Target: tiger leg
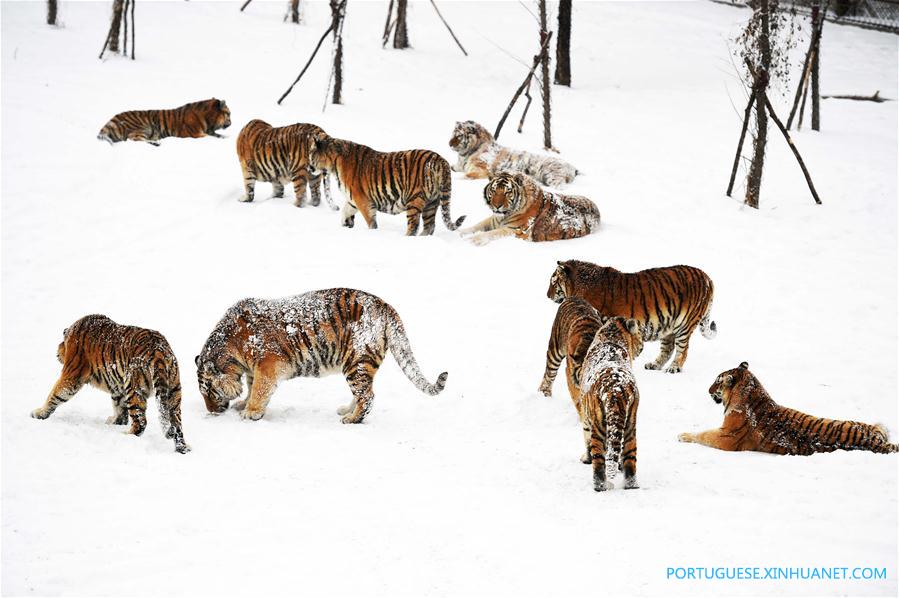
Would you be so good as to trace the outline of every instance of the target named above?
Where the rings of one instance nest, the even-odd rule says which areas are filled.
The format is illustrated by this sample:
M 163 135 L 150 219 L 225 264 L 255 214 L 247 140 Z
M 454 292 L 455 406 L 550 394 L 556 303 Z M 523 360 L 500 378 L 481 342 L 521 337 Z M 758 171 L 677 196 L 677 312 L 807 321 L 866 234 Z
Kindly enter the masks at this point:
M 126 395 L 126 404 L 129 416 L 130 416 L 132 423 L 129 433 L 139 437 L 147 427 L 146 413 L 147 401 L 145 396 L 138 392 L 131 390 Z
M 358 210 L 352 202 L 352 200 L 348 198 L 343 207 L 341 215 L 343 226 L 350 228 L 353 228 L 355 219 L 355 215 Z
M 461 236 L 466 236 L 480 232 L 492 230 L 496 228 L 500 221 L 500 217 L 495 215 L 489 217 L 477 224 L 470 227 L 465 228 L 458 231 Z
M 507 236 L 511 236 L 515 234 L 515 230 L 506 226 L 473 235 L 470 239 L 470 242 L 478 246 L 483 246 L 490 242 Z
M 539 392 L 543 393 L 547 397 L 552 397 L 552 387 L 562 360 L 566 355 L 557 338 L 557 326 L 555 322 L 554 323 L 546 354 L 546 362 L 544 374 L 541 383 L 538 388 Z M 572 380 L 573 372 L 570 362 L 565 365 L 569 380 L 569 389 L 572 390 Z
M 174 440 L 175 451 L 183 454 L 191 451 L 190 446 L 186 444 L 183 433 L 181 415 L 181 391 L 180 384 L 174 388 L 163 393 L 162 396 L 156 396 L 159 403 L 160 411 L 165 413 L 165 416 L 161 419 L 169 421 L 169 427 L 166 433 L 166 437 Z
M 431 235 L 435 232 L 436 215 L 440 205 L 439 199 L 435 199 L 425 205 L 422 216 L 424 225 L 422 232 L 422 235 Z
M 590 423 L 588 450 L 591 459 L 593 470 L 594 491 L 601 492 L 613 488 L 613 484 L 606 480 L 606 464 L 605 460 L 606 446 L 606 429 L 604 409 L 600 408 L 600 413 L 590 419 L 594 420 Z M 601 405 L 601 399 L 596 402 Z
M 376 216 L 376 210 L 367 199 L 363 199 L 361 202 L 357 201 L 357 208 L 362 215 L 369 229 L 377 229 L 378 227 Z
M 106 419 L 106 423 L 112 425 L 127 425 L 129 418 L 125 403 L 124 396 L 112 396 L 113 415 Z
M 158 146 L 160 145 L 159 141 L 153 139 L 149 136 L 145 130 L 139 129 L 132 132 L 128 134 L 127 139 L 134 141 L 143 141 L 150 144 L 154 146 Z
M 294 205 L 297 207 L 304 207 L 306 200 L 306 194 L 307 182 L 305 176 L 301 175 L 295 175 L 292 181 L 295 195 L 295 201 Z
M 284 184 L 279 180 L 274 180 L 272 183 L 273 188 L 273 192 L 272 196 L 275 198 L 282 198 L 284 195 Z
M 46 419 L 57 409 L 59 405 L 67 401 L 79 391 L 84 384 L 80 378 L 73 376 L 64 368 L 63 373 L 54 386 L 43 406 L 31 412 L 31 417 L 38 419 Z
M 694 434 L 690 433 L 682 433 L 678 435 L 678 441 L 683 442 L 696 443 L 721 450 L 728 451 L 734 451 L 739 450 L 735 437 L 722 429 L 714 429 Z
M 242 400 L 233 402 L 231 407 L 238 411 L 243 411 L 247 404 L 252 393 L 253 381 L 254 381 L 253 376 L 248 374 L 246 377 L 247 383 L 247 391 L 246 398 Z
M 422 198 L 417 198 L 407 202 L 406 207 L 407 225 L 406 236 L 413 236 L 417 234 L 421 219 L 421 213 L 424 207 L 424 202 Z M 428 234 L 425 229 L 422 234 Z
M 252 202 L 254 198 L 254 193 L 256 177 L 255 171 L 245 162 L 241 161 L 241 167 L 243 176 L 245 191 L 245 196 L 239 200 L 241 201 L 246 202 Z
M 373 378 L 379 367 L 380 363 L 362 362 L 351 368 L 346 378 L 354 397 L 351 405 L 352 409 L 343 415 L 341 422 L 345 424 L 361 423 L 372 407 L 374 396 L 372 388 Z
M 661 348 L 658 357 L 652 362 L 647 362 L 644 367 L 649 370 L 659 370 L 667 363 L 674 349 L 675 341 L 675 337 L 673 334 L 663 337 L 661 340 Z
M 678 335 L 675 340 L 676 351 L 673 363 L 667 368 L 666 372 L 671 373 L 678 373 L 683 369 L 683 365 L 686 359 L 688 353 L 690 337 L 689 333 L 681 335 Z
M 308 175 L 307 181 L 311 195 L 311 205 L 315 207 L 320 206 L 321 198 L 320 188 L 323 176 L 320 174 L 317 176 Z
M 253 384 L 245 407 L 241 414 L 242 419 L 259 420 L 264 416 L 267 405 L 273 393 L 277 386 L 277 379 L 274 373 L 272 365 L 264 361 L 254 369 Z
M 637 466 L 636 416 L 637 410 L 637 405 L 635 400 L 629 408 L 624 436 L 622 449 L 619 459 L 619 466 L 625 477 L 624 488 L 629 489 L 639 488 L 638 482 L 636 478 Z

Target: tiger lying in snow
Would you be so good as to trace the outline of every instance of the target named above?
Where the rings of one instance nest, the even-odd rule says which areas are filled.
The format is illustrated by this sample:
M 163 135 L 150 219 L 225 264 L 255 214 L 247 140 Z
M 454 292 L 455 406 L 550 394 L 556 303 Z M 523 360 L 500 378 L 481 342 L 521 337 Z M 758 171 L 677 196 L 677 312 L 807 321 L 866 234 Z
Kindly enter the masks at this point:
M 481 125 L 473 121 L 456 122 L 449 146 L 459 154 L 458 162 L 451 168 L 455 171 L 464 172 L 467 178 L 488 178 L 503 171 L 524 173 L 533 177 L 543 184 L 553 187 L 569 183 L 579 174 L 575 167 L 558 158 L 504 147 L 498 144 L 490 133 Z

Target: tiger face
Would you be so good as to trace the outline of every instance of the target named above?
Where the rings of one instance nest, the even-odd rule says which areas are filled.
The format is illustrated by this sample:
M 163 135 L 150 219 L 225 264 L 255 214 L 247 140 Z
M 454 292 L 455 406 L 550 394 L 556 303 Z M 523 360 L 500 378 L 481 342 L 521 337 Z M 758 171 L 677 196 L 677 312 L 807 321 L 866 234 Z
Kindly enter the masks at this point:
M 230 402 L 241 395 L 243 388 L 240 374 L 220 372 L 212 361 L 201 362 L 199 354 L 195 359 L 197 367 L 198 382 L 200 390 L 208 411 L 212 413 L 222 413 L 227 410 Z
M 225 101 L 221 100 L 213 99 L 215 111 L 214 118 L 215 129 L 223 129 L 227 128 L 231 125 L 230 110 Z
M 519 210 L 523 201 L 523 183 L 521 175 L 503 172 L 491 179 L 484 189 L 484 199 L 489 208 L 495 213 L 504 216 Z
M 309 164 L 310 170 L 314 176 L 323 171 L 330 171 L 334 169 L 334 163 L 337 157 L 337 149 L 333 139 L 325 135 L 311 140 L 309 151 Z
M 718 404 L 725 403 L 725 408 L 729 402 L 731 389 L 735 387 L 737 383 L 742 381 L 744 377 L 748 372 L 748 363 L 744 361 L 736 368 L 724 372 L 719 375 L 709 389 L 709 393 L 713 401 Z
M 551 277 L 550 283 L 547 292 L 547 297 L 556 303 L 561 304 L 564 299 L 569 296 L 567 285 L 569 281 L 569 274 L 565 263 L 558 261 L 556 269 Z
M 448 145 L 455 151 L 463 156 L 471 154 L 479 147 L 486 142 L 492 141 L 492 137 L 488 131 L 482 126 L 471 120 L 462 122 L 457 121 L 451 138 Z

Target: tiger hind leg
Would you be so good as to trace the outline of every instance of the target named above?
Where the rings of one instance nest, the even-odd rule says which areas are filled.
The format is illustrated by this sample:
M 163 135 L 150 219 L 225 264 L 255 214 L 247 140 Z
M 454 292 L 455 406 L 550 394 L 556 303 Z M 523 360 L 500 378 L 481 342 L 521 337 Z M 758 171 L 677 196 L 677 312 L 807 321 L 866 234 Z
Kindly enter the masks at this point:
M 106 419 L 106 423 L 112 425 L 124 425 L 128 424 L 129 418 L 125 403 L 124 397 L 120 396 L 113 396 L 112 399 L 113 415 Z
M 245 202 L 252 202 L 254 199 L 254 195 L 256 179 L 255 173 L 249 165 L 242 161 L 241 162 L 241 166 L 243 177 L 245 192 L 245 196 L 239 200 Z
M 307 182 L 305 176 L 299 175 L 294 177 L 292 182 L 294 187 L 295 199 L 294 205 L 297 207 L 303 207 L 306 202 L 306 196 Z
M 676 351 L 674 359 L 671 365 L 666 370 L 667 373 L 677 373 L 682 371 L 684 362 L 686 360 L 689 348 L 690 334 L 678 335 L 675 340 Z
M 667 363 L 674 349 L 675 343 L 675 337 L 673 334 L 663 337 L 661 340 L 661 348 L 658 357 L 652 362 L 647 362 L 644 367 L 649 370 L 659 370 Z
M 631 408 L 631 412 L 628 416 L 624 437 L 622 451 L 619 457 L 619 466 L 625 477 L 624 489 L 633 489 L 640 488 L 636 477 L 637 469 L 637 452 L 636 429 L 636 403 Z
M 424 225 L 421 235 L 431 235 L 435 232 L 436 215 L 440 205 L 439 199 L 434 199 L 425 205 L 423 212 L 423 219 Z
M 613 488 L 613 484 L 606 479 L 606 428 L 603 415 L 601 415 L 598 422 L 591 426 L 589 433 L 589 440 L 587 448 L 593 469 L 593 474 L 594 490 L 598 492 L 609 490 Z
M 413 236 L 417 234 L 420 226 L 422 209 L 424 209 L 424 201 L 420 198 L 416 198 L 406 203 L 407 227 L 406 236 Z M 428 234 L 426 225 L 422 234 Z
M 143 433 L 147 426 L 146 413 L 147 402 L 146 397 L 136 392 L 132 391 L 126 398 L 127 411 L 131 419 L 132 423 L 129 433 L 139 437 Z
M 370 410 L 373 404 L 374 394 L 372 389 L 373 378 L 377 371 L 379 364 L 361 363 L 351 369 L 346 378 L 354 397 L 351 404 L 352 410 L 343 415 L 341 422 L 345 424 L 354 424 L 361 423 Z
M 283 198 L 284 194 L 284 185 L 280 180 L 276 180 L 272 182 L 273 190 L 272 197 L 277 198 Z
M 310 177 L 307 182 L 308 182 L 309 189 L 311 196 L 311 200 L 310 202 L 313 207 L 319 206 L 321 202 L 321 190 L 320 190 L 322 175 L 319 175 L 314 177 Z

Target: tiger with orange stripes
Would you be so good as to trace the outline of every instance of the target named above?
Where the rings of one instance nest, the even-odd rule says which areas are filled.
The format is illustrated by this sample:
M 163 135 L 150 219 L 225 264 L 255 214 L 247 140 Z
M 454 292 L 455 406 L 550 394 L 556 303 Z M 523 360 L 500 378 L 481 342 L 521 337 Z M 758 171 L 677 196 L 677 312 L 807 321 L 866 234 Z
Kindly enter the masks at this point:
M 432 385 L 425 379 L 412 352 L 402 321 L 393 307 L 374 295 L 353 289 L 335 288 L 274 300 L 249 298 L 238 302 L 229 309 L 213 330 L 196 360 L 199 388 L 210 413 L 223 413 L 243 392 L 242 379 L 246 379 L 248 398 L 233 404 L 244 419 L 257 420 L 263 417 L 272 394 L 280 382 L 297 377 L 319 377 L 341 372 L 349 385 L 353 396 L 352 403 L 337 410 L 344 424 L 361 423 L 373 405 L 373 379 L 389 349 L 407 378 L 423 393 L 434 396 L 445 388 L 447 373 L 443 372 Z
M 176 109 L 140 110 L 123 112 L 114 116 L 99 132 L 98 139 L 113 143 L 129 140 L 142 141 L 158 146 L 161 139 L 168 137 L 197 138 L 206 136 L 223 137 L 215 131 L 231 126 L 230 111 L 224 100 L 212 99 L 186 104 Z
M 331 197 L 328 173 L 314 171 L 310 165 L 309 159 L 315 140 L 324 139 L 327 135 L 324 130 L 313 124 L 300 123 L 276 128 L 262 120 L 254 119 L 244 126 L 237 138 L 237 152 L 244 178 L 245 196 L 241 201 L 253 202 L 256 180 L 273 183 L 273 197 L 283 197 L 285 183 L 293 183 L 296 207 L 301 207 L 305 204 L 307 183 L 311 190 L 311 204 L 317 207 L 320 203 L 320 185 L 324 186 L 324 195 L 329 206 L 334 210 L 338 209 Z
M 64 339 L 57 348 L 57 358 L 63 365 L 62 372 L 43 406 L 31 412 L 31 417 L 46 420 L 62 403 L 69 401 L 86 383 L 112 395 L 113 415 L 107 419 L 107 424 L 126 425 L 131 420 L 130 433 L 139 436 L 145 431 L 147 402 L 150 395 L 155 394 L 160 413 L 160 419 L 166 437 L 174 440 L 175 451 L 186 454 L 191 448 L 185 443 L 181 421 L 181 390 L 178 364 L 173 352 L 164 336 L 155 331 L 133 326 L 120 325 L 103 315 L 89 315 L 78 320 L 63 332 Z
M 544 375 L 538 390 L 548 397 L 552 396 L 552 387 L 562 360 L 566 359 L 566 378 L 570 395 L 576 410 L 580 417 L 580 391 L 581 371 L 584 359 L 596 333 L 608 319 L 601 315 L 586 301 L 580 298 L 570 297 L 563 300 L 558 308 L 552 327 L 546 355 L 546 363 Z
M 750 370 L 747 362 L 742 362 L 738 367 L 721 373 L 709 389 L 712 400 L 724 406 L 724 420 L 720 428 L 697 433 L 681 433 L 678 438 L 681 442 L 691 442 L 726 451 L 755 451 L 785 455 L 803 455 L 840 450 L 864 450 L 876 453 L 899 453 L 899 445 L 890 442 L 886 428 L 880 424 L 872 425 L 860 422 L 835 420 L 816 417 L 777 404 Z
M 596 333 L 584 359 L 581 371 L 581 394 L 580 399 L 581 419 L 587 451 L 583 461 L 593 465 L 594 490 L 598 492 L 613 488 L 611 481 L 621 470 L 624 474 L 624 489 L 639 488 L 636 476 L 637 465 L 636 418 L 639 401 L 639 393 L 632 367 L 633 361 L 642 353 L 643 341 L 639 325 L 634 319 L 613 316 Z
M 407 221 L 406 236 L 416 235 L 423 221 L 422 235 L 430 235 L 434 233 L 436 212 L 440 207 L 446 228 L 453 231 L 460 226 L 465 215 L 453 222 L 450 215 L 451 173 L 449 163 L 438 154 L 429 150 L 413 150 L 383 153 L 358 143 L 329 137 L 321 140 L 316 140 L 310 161 L 315 170 L 333 173 L 347 197 L 341 215 L 344 226 L 353 228 L 356 211 L 361 213 L 369 229 L 377 229 L 376 212 L 391 214 L 406 213 Z
M 484 201 L 495 214 L 476 225 L 460 231 L 461 236 L 471 235 L 470 241 L 479 246 L 503 237 L 512 236 L 525 240 L 536 242 L 572 239 L 588 235 L 599 230 L 600 213 L 596 205 L 587 197 L 562 194 L 542 187 L 535 179 L 520 173 L 502 172 L 492 177 L 484 189 Z
M 547 297 L 559 304 L 565 297 L 579 297 L 585 299 L 600 313 L 606 316 L 620 316 L 637 320 L 641 327 L 644 341 L 661 341 L 661 352 L 654 361 L 646 363 L 644 368 L 656 370 L 663 368 L 676 348 L 673 361 L 666 371 L 674 374 L 682 370 L 688 353 L 690 338 L 697 326 L 705 338 L 712 339 L 717 335 L 717 324 L 711 320 L 714 286 L 710 277 L 700 269 L 682 265 L 649 269 L 634 273 L 625 273 L 613 268 L 576 260 L 557 262 L 557 267 L 551 277 Z

